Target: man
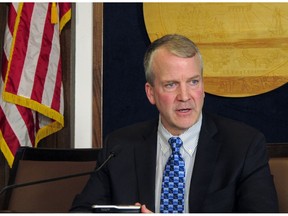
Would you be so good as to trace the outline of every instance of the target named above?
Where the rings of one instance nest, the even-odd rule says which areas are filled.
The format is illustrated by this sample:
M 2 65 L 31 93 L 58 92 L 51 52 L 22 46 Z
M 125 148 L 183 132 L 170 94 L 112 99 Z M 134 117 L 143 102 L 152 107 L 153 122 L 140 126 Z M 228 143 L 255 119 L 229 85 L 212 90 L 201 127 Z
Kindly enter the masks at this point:
M 144 64 L 147 82 L 145 88 L 148 100 L 158 108 L 160 114 L 157 120 L 140 123 L 120 129 L 107 136 L 104 147 L 99 156 L 99 165 L 103 162 L 111 152 L 116 151 L 116 157 L 110 160 L 108 164 L 98 172 L 92 175 L 82 193 L 75 198 L 71 211 L 90 211 L 93 204 L 129 205 L 134 204 L 141 205 L 142 212 L 170 213 L 213 212 L 278 212 L 277 197 L 272 177 L 269 168 L 264 136 L 256 130 L 244 124 L 231 120 L 206 113 L 202 111 L 204 100 L 203 65 L 201 55 L 195 44 L 187 38 L 179 35 L 167 35 L 151 43 L 147 51 L 144 60 Z M 169 144 L 171 140 L 176 141 L 171 143 L 173 154 Z

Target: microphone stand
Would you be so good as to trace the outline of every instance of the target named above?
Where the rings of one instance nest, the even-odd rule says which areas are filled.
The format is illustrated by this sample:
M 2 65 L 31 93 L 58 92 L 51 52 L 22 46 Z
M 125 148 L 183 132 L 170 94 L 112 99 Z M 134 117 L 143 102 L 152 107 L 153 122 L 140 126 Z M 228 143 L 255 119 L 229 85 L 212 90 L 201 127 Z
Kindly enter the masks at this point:
M 102 168 L 111 158 L 115 156 L 115 153 L 113 152 L 111 152 L 107 159 L 95 170 L 88 172 L 74 174 L 58 177 L 47 179 L 40 180 L 36 181 L 32 181 L 23 183 L 9 185 L 0 190 L 0 196 L 6 191 L 12 189 L 20 187 L 23 187 L 38 184 L 49 182 L 57 181 L 60 180 L 65 179 L 82 176 L 87 175 L 89 175 L 95 172 L 97 172 L 102 169 Z

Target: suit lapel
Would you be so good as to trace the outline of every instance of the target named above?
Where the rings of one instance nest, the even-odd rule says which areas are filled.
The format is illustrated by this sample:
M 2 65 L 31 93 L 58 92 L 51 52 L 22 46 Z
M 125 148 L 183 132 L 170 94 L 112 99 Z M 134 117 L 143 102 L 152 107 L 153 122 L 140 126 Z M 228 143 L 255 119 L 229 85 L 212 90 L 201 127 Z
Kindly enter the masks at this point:
M 150 210 L 155 211 L 155 183 L 156 163 L 157 141 L 157 127 L 158 121 L 156 121 L 151 124 L 146 128 L 150 128 L 148 130 L 143 132 L 143 140 L 135 145 L 135 156 L 137 171 L 138 184 L 139 198 L 139 202 L 146 205 Z
M 191 180 L 189 199 L 189 212 L 200 212 L 206 193 L 210 184 L 215 166 L 218 153 L 220 145 L 213 140 L 213 136 L 217 133 L 217 128 L 213 121 L 209 119 L 206 115 L 203 115 L 203 119 L 202 126 L 200 134 L 199 139 L 195 161 L 194 168 Z

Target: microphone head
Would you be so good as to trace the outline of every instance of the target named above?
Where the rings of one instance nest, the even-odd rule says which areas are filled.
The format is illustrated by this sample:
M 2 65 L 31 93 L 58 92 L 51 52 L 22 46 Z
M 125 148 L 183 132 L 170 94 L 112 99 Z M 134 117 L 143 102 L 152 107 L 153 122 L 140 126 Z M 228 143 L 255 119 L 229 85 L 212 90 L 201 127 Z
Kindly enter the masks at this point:
M 121 151 L 122 150 L 120 145 L 115 145 L 117 146 L 113 147 L 111 152 L 109 153 L 113 155 L 113 157 L 116 157 Z

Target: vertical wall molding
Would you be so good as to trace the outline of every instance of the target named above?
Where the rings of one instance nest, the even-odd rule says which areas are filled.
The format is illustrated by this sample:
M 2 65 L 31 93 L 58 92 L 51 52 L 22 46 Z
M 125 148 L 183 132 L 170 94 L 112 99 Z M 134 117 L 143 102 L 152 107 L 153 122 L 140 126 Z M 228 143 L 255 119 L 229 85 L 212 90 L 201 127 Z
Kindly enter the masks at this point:
M 93 105 L 92 114 L 92 120 L 93 118 L 92 127 L 92 137 L 93 147 L 97 148 L 101 148 L 103 146 L 102 141 L 103 143 L 102 136 L 102 122 L 103 111 L 102 107 L 103 97 L 103 3 L 93 3 L 93 98 L 92 107 Z

